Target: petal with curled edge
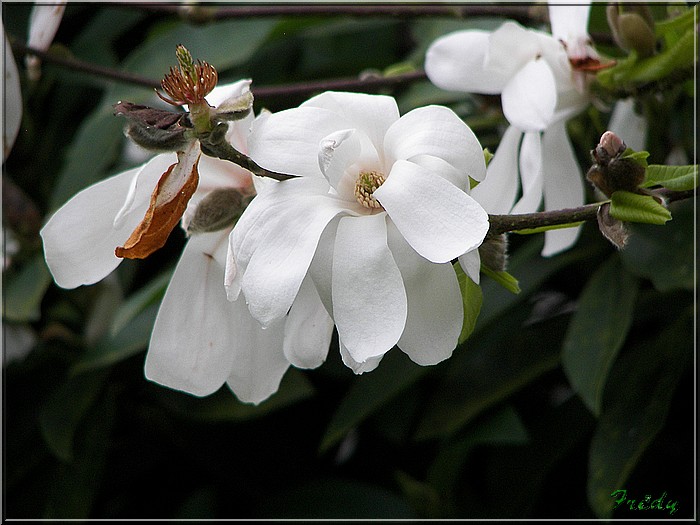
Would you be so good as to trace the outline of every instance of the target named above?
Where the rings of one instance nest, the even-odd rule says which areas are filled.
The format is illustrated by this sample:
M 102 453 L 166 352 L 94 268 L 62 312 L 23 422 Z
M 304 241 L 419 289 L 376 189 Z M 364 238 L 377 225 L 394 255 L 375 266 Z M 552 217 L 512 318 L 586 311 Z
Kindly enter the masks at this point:
M 151 196 L 149 207 L 142 221 L 134 230 L 123 246 L 117 247 L 114 252 L 117 257 L 135 259 L 144 258 L 163 246 L 171 232 L 180 220 L 190 199 L 196 190 L 199 179 L 197 164 L 201 153 L 198 142 L 193 142 L 185 152 L 178 152 L 178 162 L 170 167 L 161 177 Z
M 516 214 L 521 213 L 529 213 L 538 211 L 543 199 L 542 144 L 540 133 L 536 132 L 528 132 L 524 134 L 520 150 L 519 166 L 521 175 L 522 187 L 522 196 L 514 206 L 512 212 Z
M 342 342 L 339 343 L 341 358 L 344 364 L 354 372 L 355 374 L 360 375 L 364 373 L 372 371 L 376 369 L 384 356 L 384 354 L 374 357 L 369 358 L 362 362 L 356 361 Z
M 400 160 L 395 163 L 391 172 L 384 183 L 374 192 L 374 196 L 382 205 L 410 245 L 421 255 L 432 262 L 442 263 L 452 260 L 480 245 L 489 227 L 488 216 L 482 207 L 468 194 L 443 178 L 438 176 L 411 162 Z

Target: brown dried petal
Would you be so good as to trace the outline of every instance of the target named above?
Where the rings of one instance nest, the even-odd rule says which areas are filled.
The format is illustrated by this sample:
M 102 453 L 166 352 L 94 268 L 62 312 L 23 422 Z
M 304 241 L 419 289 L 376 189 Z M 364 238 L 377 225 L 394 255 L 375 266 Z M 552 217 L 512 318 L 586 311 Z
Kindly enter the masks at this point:
M 610 215 L 610 203 L 605 203 L 598 208 L 597 219 L 599 228 L 604 237 L 610 241 L 617 249 L 623 249 L 627 244 L 629 236 L 629 232 L 626 227 L 625 223 L 615 218 Z
M 115 255 L 120 258 L 139 259 L 146 257 L 163 246 L 171 232 L 180 220 L 190 199 L 197 188 L 199 179 L 197 167 L 200 153 L 196 153 L 193 163 L 191 155 L 178 152 L 178 163 L 171 165 L 161 177 L 151 196 L 149 207 L 143 220 L 132 233 L 123 246 L 115 248 Z M 183 170 L 187 170 L 188 174 L 183 180 Z

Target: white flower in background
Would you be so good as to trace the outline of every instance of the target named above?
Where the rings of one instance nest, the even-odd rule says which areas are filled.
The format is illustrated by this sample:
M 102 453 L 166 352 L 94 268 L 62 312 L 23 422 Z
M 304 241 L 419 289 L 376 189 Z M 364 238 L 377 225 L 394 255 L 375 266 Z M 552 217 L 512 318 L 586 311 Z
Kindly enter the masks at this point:
M 493 32 L 474 30 L 458 31 L 439 38 L 431 45 L 426 54 L 425 69 L 430 80 L 442 89 L 487 94 L 500 94 L 504 114 L 511 125 L 506 131 L 488 168 L 486 181 L 475 187 L 471 194 L 491 214 L 536 212 L 544 202 L 544 210 L 576 207 L 584 204 L 584 181 L 565 128 L 566 120 L 583 110 L 590 103 L 586 88 L 586 71 L 597 68 L 597 56 L 591 47 L 587 32 L 589 5 L 577 6 L 551 5 L 549 9 L 553 34 L 524 28 L 515 22 L 507 22 Z M 552 255 L 570 247 L 577 239 L 579 228 L 546 231 L 543 255 Z
M 18 69 L 11 48 L 4 31 L 4 25 L 0 22 L 0 30 L 4 47 L 3 63 L 4 81 L 2 84 L 3 94 L 3 145 L 2 162 L 4 163 L 10 152 L 18 134 L 20 128 L 22 115 L 22 98 L 21 87 Z
M 61 22 L 66 6 L 66 2 L 57 2 L 53 4 L 34 5 L 30 17 L 27 46 L 42 51 L 46 51 L 50 46 Z M 36 81 L 40 78 L 41 72 L 41 61 L 38 57 L 31 55 L 27 55 L 25 59 L 25 64 L 27 68 L 27 73 L 30 80 Z
M 307 302 L 308 288 L 316 289 L 337 327 L 342 358 L 357 374 L 372 370 L 395 344 L 420 365 L 434 364 L 448 358 L 455 348 L 463 323 L 462 299 L 452 261 L 467 252 L 465 259 L 478 261 L 477 250 L 488 230 L 488 214 L 468 195 L 469 177 L 482 181 L 486 173 L 482 148 L 471 130 L 450 109 L 434 106 L 416 109 L 400 117 L 395 100 L 387 96 L 334 92 L 326 92 L 303 103 L 300 107 L 260 117 L 254 123 L 249 141 L 249 154 L 254 161 L 268 169 L 300 177 L 272 184 L 254 199 L 231 233 L 226 283 L 231 300 L 243 293 L 253 316 L 265 326 L 271 326 Z M 294 366 L 311 366 L 322 363 L 328 349 L 317 347 L 315 355 L 287 355 Z M 473 276 L 474 265 L 466 264 Z
M 200 396 L 211 394 L 226 383 L 242 401 L 258 403 L 275 392 L 289 364 L 285 358 L 283 345 L 292 346 L 299 344 L 326 345 L 330 343 L 332 324 L 317 297 L 316 309 L 299 315 L 264 331 L 252 317 L 243 302 L 228 302 L 223 284 L 227 241 L 234 217 L 217 229 L 216 205 L 202 218 L 202 203 L 216 201 L 236 207 L 235 196 L 253 195 L 252 174 L 232 163 L 204 156 L 199 161 L 199 183 L 183 217 L 183 226 L 191 232 L 161 304 L 155 323 L 145 363 L 146 376 L 157 383 Z M 156 156 L 144 165 L 113 176 L 81 191 L 55 213 L 41 231 L 47 263 L 58 286 L 69 288 L 98 282 L 112 272 L 122 261 L 115 253 L 115 248 L 123 244 L 147 212 L 153 190 L 162 174 L 177 161 L 176 153 L 165 153 Z M 249 90 L 250 80 L 215 88 L 208 99 L 213 103 L 240 96 Z M 234 147 L 245 153 L 247 132 L 253 115 L 231 124 L 227 137 Z M 322 330 L 307 329 L 317 324 Z

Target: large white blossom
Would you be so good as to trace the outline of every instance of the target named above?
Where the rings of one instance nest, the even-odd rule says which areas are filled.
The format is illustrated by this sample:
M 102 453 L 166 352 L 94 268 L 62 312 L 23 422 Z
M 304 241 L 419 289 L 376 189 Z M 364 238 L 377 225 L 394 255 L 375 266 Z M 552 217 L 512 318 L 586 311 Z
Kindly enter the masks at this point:
M 486 181 L 474 188 L 472 194 L 490 214 L 538 212 L 543 202 L 545 210 L 575 207 L 584 204 L 584 186 L 582 174 L 566 131 L 566 120 L 583 110 L 590 101 L 586 86 L 588 80 L 585 69 L 598 60 L 587 34 L 589 5 L 549 5 L 552 34 L 525 28 L 514 22 L 506 22 L 493 32 L 474 30 L 457 31 L 437 39 L 427 51 L 425 65 L 427 75 L 434 84 L 444 89 L 486 94 L 500 94 L 504 114 L 511 125 L 505 132 L 488 169 Z M 570 247 L 577 239 L 579 228 L 546 231 L 543 255 L 552 255 Z
M 486 173 L 483 152 L 473 132 L 449 109 L 436 106 L 422 107 L 400 116 L 395 100 L 387 96 L 334 92 L 325 92 L 306 101 L 299 107 L 259 117 L 254 123 L 249 141 L 249 155 L 264 168 L 299 176 L 270 186 L 253 200 L 231 233 L 226 283 L 231 300 L 243 293 L 253 316 L 266 326 L 271 326 L 308 301 L 308 288 L 316 289 L 337 327 L 342 358 L 357 374 L 376 368 L 383 355 L 396 345 L 420 365 L 434 364 L 452 355 L 463 323 L 463 307 L 458 283 L 451 261 L 465 254 L 475 257 L 488 228 L 488 214 L 468 195 L 469 177 L 482 181 Z M 294 366 L 312 366 L 324 361 L 327 349 L 318 346 L 314 354 L 287 354 Z
M 318 299 L 307 302 L 307 311 L 298 309 L 283 320 L 265 330 L 251 317 L 244 301 L 228 302 L 223 282 L 228 236 L 231 230 L 230 226 L 217 231 L 194 233 L 190 236 L 170 281 L 156 318 L 145 363 L 146 376 L 157 383 L 199 396 L 211 394 L 226 383 L 241 401 L 259 403 L 275 392 L 289 364 L 284 355 L 285 346 L 302 353 L 305 345 L 316 347 L 330 344 L 332 322 Z M 47 263 L 58 286 L 69 288 L 98 282 L 112 272 L 122 261 L 115 253 L 115 247 L 121 246 L 144 217 L 154 188 L 162 174 L 178 160 L 174 152 L 156 156 L 142 166 L 123 172 L 84 189 L 53 214 L 41 231 Z M 251 173 L 231 163 L 203 156 L 199 162 L 199 184 L 183 216 L 183 227 L 188 225 L 201 201 L 213 192 L 231 188 L 250 193 L 254 191 Z M 227 137 L 239 151 L 246 151 L 247 132 L 252 120 L 251 116 L 231 124 Z M 250 80 L 216 88 L 208 98 L 212 104 L 240 95 L 249 89 Z

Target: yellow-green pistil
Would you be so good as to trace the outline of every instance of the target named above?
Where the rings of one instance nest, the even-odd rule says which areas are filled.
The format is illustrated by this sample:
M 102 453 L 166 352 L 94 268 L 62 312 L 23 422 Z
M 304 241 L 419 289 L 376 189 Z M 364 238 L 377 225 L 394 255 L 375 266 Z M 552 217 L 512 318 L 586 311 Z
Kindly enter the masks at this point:
M 361 172 L 356 180 L 354 194 L 358 202 L 363 206 L 369 209 L 380 209 L 383 207 L 376 199 L 373 194 L 374 191 L 382 185 L 385 181 L 384 175 L 376 171 L 370 171 L 368 172 Z

